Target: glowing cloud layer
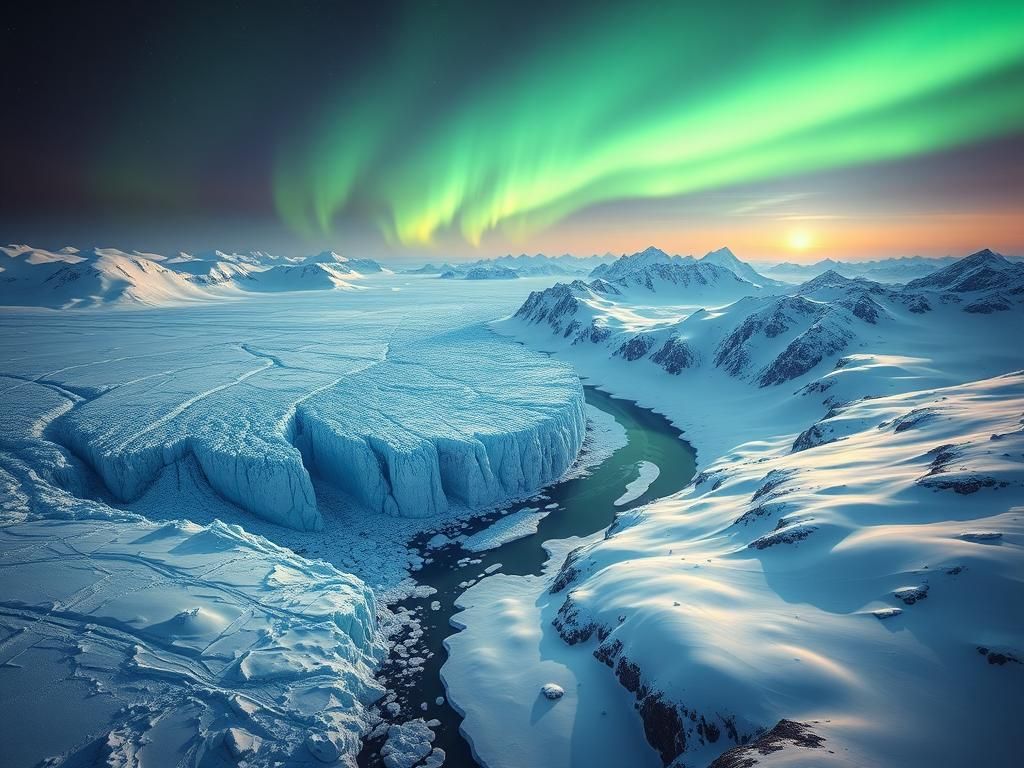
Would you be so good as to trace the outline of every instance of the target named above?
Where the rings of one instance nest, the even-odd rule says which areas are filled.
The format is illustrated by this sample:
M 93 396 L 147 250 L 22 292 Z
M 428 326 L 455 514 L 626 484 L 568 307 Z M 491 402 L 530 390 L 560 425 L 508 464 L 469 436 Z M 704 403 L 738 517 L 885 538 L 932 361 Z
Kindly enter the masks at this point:
M 312 128 L 281 151 L 275 172 L 274 195 L 281 216 L 295 231 L 311 235 L 330 232 L 342 213 L 371 219 L 393 243 L 424 244 L 455 234 L 476 245 L 493 230 L 511 237 L 531 235 L 590 205 L 614 200 L 665 197 L 741 183 L 920 154 L 1007 133 L 1024 125 L 1024 3 L 1001 0 L 983 3 L 958 1 L 899 3 L 868 11 L 813 3 L 787 4 L 785 10 L 731 5 L 709 10 L 678 7 L 623 11 L 582 19 L 572 38 L 540 42 L 521 57 L 511 45 L 508 65 L 492 70 L 443 106 L 426 110 L 402 107 L 417 101 L 427 78 L 437 77 L 437 47 L 451 43 L 430 27 L 401 41 L 401 55 L 371 79 L 337 97 Z

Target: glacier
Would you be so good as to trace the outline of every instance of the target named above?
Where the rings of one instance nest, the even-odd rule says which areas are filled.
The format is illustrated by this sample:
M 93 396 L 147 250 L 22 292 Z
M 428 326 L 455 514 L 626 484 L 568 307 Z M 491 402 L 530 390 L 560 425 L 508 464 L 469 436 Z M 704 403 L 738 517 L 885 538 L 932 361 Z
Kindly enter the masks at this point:
M 166 331 L 160 349 L 153 349 L 146 328 L 122 321 L 108 348 L 78 349 L 58 339 L 60 326 L 51 315 L 41 319 L 37 338 L 46 336 L 45 354 L 30 355 L 14 334 L 5 346 L 12 374 L 75 392 L 80 400 L 50 426 L 51 436 L 94 469 L 115 501 L 125 503 L 138 499 L 166 467 L 193 456 L 211 486 L 227 500 L 263 519 L 301 530 L 318 530 L 323 525 L 310 472 L 339 487 L 372 512 L 405 517 L 430 517 L 451 507 L 483 507 L 530 492 L 561 475 L 573 462 L 582 443 L 586 421 L 582 388 L 571 367 L 512 344 L 475 324 L 451 330 L 423 309 L 417 319 L 414 299 L 393 302 L 403 312 L 367 318 L 355 306 L 324 328 L 312 328 L 304 318 L 267 334 L 247 324 L 259 323 L 266 303 L 284 314 L 293 304 L 271 298 L 232 309 L 159 311 L 160 317 L 190 332 Z M 229 327 L 242 315 L 242 331 Z
M 533 492 L 572 466 L 586 434 L 587 409 L 573 368 L 492 333 L 482 323 L 510 312 L 524 294 L 484 283 L 453 285 L 381 272 L 353 292 L 260 294 L 172 307 L 0 311 L 0 661 L 4 662 L 0 722 L 20 734 L 5 757 L 15 764 L 209 764 L 229 760 L 255 765 L 354 764 L 366 732 L 380 724 L 383 690 L 374 678 L 393 632 L 411 619 L 387 606 L 415 586 L 408 575 L 422 560 L 406 543 L 418 531 Z M 92 263 L 68 252 L 57 264 Z M 524 277 L 527 290 L 545 281 Z

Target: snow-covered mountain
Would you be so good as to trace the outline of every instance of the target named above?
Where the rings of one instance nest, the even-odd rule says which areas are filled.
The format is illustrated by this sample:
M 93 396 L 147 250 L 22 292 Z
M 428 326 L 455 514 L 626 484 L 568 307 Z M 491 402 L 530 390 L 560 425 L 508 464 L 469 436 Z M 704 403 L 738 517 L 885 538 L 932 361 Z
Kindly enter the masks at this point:
M 70 251 L 52 253 L 23 247 L 3 248 L 6 257 L 0 263 L 0 305 L 59 307 L 85 307 L 118 303 L 130 303 L 152 305 L 207 300 L 213 297 L 190 277 L 168 268 L 152 259 L 111 249 L 93 249 L 84 252 Z
M 761 286 L 755 285 L 738 276 L 731 270 L 712 263 L 674 261 L 669 263 L 652 263 L 640 268 L 631 270 L 616 278 L 600 278 L 621 292 L 631 295 L 644 294 L 644 298 L 656 298 L 677 303 L 718 304 L 727 303 L 743 296 L 761 293 Z
M 279 257 L 264 251 L 253 250 L 242 253 L 230 252 L 225 252 L 218 249 L 211 249 L 190 254 L 179 254 L 182 256 L 206 262 L 227 262 L 237 264 L 245 264 L 258 267 L 281 263 L 287 263 L 292 260 L 283 257 Z
M 520 277 L 517 271 L 504 267 L 476 267 L 465 272 L 464 278 L 468 280 L 495 280 L 516 279 Z
M 696 260 L 691 256 L 671 256 L 654 246 L 650 246 L 644 250 L 630 255 L 624 255 L 613 262 L 599 265 L 590 272 L 590 277 L 612 281 L 620 279 L 632 272 L 639 271 L 655 265 L 668 265 L 692 263 Z
M 758 287 L 776 287 L 780 285 L 779 281 L 768 278 L 756 271 L 749 263 L 742 261 L 726 246 L 717 250 L 708 253 L 700 259 L 701 263 L 713 264 L 728 269 L 741 278 Z
M 301 259 L 277 257 L 259 250 L 240 254 L 215 250 L 191 254 L 182 252 L 170 257 L 152 253 L 126 252 L 111 248 L 95 248 L 83 251 L 70 247 L 51 252 L 26 245 L 12 245 L 0 249 L 0 305 L 81 308 L 109 305 L 163 305 L 187 302 L 221 300 L 242 292 L 269 292 L 353 289 L 364 275 L 391 273 L 375 261 L 368 259 L 349 259 L 330 250 Z
M 318 262 L 307 264 L 280 265 L 249 273 L 244 282 L 239 282 L 238 286 L 246 290 L 268 292 L 328 290 L 337 289 L 351 290 L 357 287 L 352 281 L 353 271 L 344 264 L 323 263 Z
M 684 492 L 619 516 L 604 538 L 571 553 L 550 588 L 564 600 L 555 624 L 565 643 L 586 647 L 636 701 L 648 740 L 667 765 L 706 765 L 734 746 L 714 766 L 725 768 L 765 761 L 755 744 L 793 765 L 841 764 L 1001 764 L 1010 759 L 999 712 L 1019 701 L 1024 647 L 1016 607 L 1024 603 L 1019 571 L 1024 552 L 1024 429 L 1024 380 L 1017 340 L 1024 331 L 1024 282 L 1020 265 L 984 250 L 901 287 L 827 271 L 783 293 L 751 295 L 725 306 L 693 310 L 682 292 L 678 307 L 648 306 L 613 282 L 560 284 L 532 294 L 516 314 L 493 327 L 572 362 L 591 382 L 668 415 L 697 449 L 700 473 Z M 671 268 L 662 259 L 645 269 Z
M 509 255 L 459 264 L 443 263 L 439 265 L 429 263 L 420 267 L 405 270 L 404 274 L 431 274 L 444 275 L 451 273 L 448 279 L 466 276 L 472 270 L 505 270 L 514 272 L 517 277 L 556 276 L 564 276 L 587 275 L 594 267 L 615 259 L 613 255 L 599 256 L 579 257 L 568 254 L 552 257 L 542 254 L 514 256 Z
M 436 266 L 432 263 L 428 263 L 420 267 L 403 270 L 403 274 L 412 274 L 439 275 L 448 272 L 455 272 L 457 267 L 446 262 Z
M 662 259 L 614 281 L 574 282 L 531 293 L 514 317 L 517 322 L 531 326 L 539 325 L 574 344 L 600 344 L 611 355 L 633 360 L 644 358 L 673 373 L 700 365 L 714 365 L 735 377 L 752 379 L 762 386 L 793 380 L 814 368 L 834 362 L 843 351 L 858 346 L 866 336 L 880 340 L 920 324 L 919 316 L 937 309 L 945 321 L 953 310 L 979 315 L 1020 309 L 1024 303 L 1024 267 L 985 250 L 966 258 L 920 281 L 896 288 L 861 278 L 849 279 L 831 270 L 781 295 L 758 295 L 751 284 L 712 264 L 665 263 Z M 715 278 L 724 273 L 737 282 L 734 293 L 750 296 L 710 312 L 702 310 L 668 321 L 664 313 L 646 319 L 626 310 L 632 301 L 642 301 L 635 289 L 639 287 L 669 295 L 681 307 L 702 305 L 707 281 L 702 279 L 709 269 Z
M 331 265 L 334 269 L 363 274 L 381 273 L 383 269 L 379 263 L 371 259 L 352 259 L 328 250 L 307 257 L 299 262 L 304 265 L 321 264 Z
M 932 273 L 956 261 L 955 257 L 940 257 L 930 258 L 917 256 L 864 261 L 841 261 L 830 259 L 821 260 L 812 264 L 798 264 L 787 262 L 759 266 L 760 272 L 768 277 L 790 283 L 799 283 L 831 270 L 850 278 L 861 277 L 885 283 L 903 283 Z

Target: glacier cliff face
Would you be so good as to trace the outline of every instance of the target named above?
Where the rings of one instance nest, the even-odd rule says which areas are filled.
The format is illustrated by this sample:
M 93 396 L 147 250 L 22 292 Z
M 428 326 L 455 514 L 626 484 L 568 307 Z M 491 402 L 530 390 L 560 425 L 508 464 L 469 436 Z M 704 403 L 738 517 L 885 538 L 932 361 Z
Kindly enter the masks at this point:
M 266 520 L 306 531 L 322 528 L 309 469 L 342 488 L 370 510 L 390 515 L 422 517 L 445 511 L 450 503 L 481 507 L 531 491 L 557 477 L 574 462 L 585 433 L 584 392 L 572 369 L 478 329 L 434 340 L 398 346 L 384 354 L 380 348 L 364 350 L 331 371 L 309 371 L 253 346 L 224 349 L 205 366 L 200 359 L 187 369 L 143 375 L 82 403 L 55 424 L 57 438 L 92 466 L 118 501 L 137 500 L 165 467 L 193 455 L 213 488 L 225 498 Z
M 82 463 L 49 438 L 56 419 L 85 403 L 80 396 L 54 385 L 0 375 L 0 607 L 6 632 L 5 650 L 19 658 L 16 676 L 4 676 L 0 720 L 15 738 L 5 740 L 5 760 L 14 765 L 36 764 L 43 757 L 48 765 L 221 764 L 224 750 L 249 765 L 313 764 L 313 759 L 354 768 L 372 703 L 383 694 L 372 673 L 385 651 L 377 626 L 378 605 L 373 592 L 359 578 L 218 520 L 206 526 L 179 520 L 156 522 L 74 494 L 86 494 L 89 481 Z

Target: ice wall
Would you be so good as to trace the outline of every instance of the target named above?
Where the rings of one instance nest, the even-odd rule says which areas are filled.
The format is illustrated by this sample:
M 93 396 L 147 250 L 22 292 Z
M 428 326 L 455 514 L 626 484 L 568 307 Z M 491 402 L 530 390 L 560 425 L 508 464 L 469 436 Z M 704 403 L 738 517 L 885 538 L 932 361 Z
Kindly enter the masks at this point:
M 479 507 L 529 492 L 561 475 L 574 461 L 585 434 L 584 396 L 580 383 L 571 369 L 479 329 L 443 336 L 392 350 L 385 359 L 357 357 L 339 370 L 315 370 L 293 367 L 274 355 L 234 348 L 202 365 L 127 382 L 77 406 L 54 425 L 57 438 L 94 468 L 112 494 L 126 503 L 139 497 L 165 467 L 193 454 L 214 490 L 234 503 L 265 519 L 304 531 L 323 527 L 309 472 L 319 473 L 373 511 L 391 515 L 421 517 L 444 511 L 452 503 Z

